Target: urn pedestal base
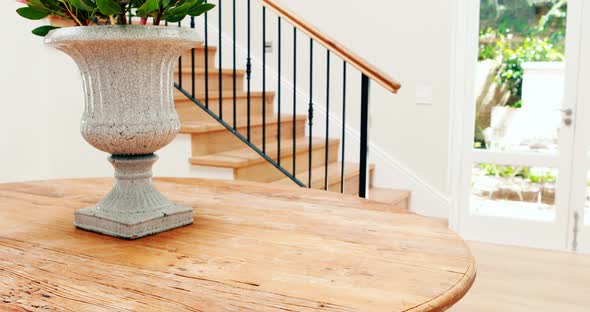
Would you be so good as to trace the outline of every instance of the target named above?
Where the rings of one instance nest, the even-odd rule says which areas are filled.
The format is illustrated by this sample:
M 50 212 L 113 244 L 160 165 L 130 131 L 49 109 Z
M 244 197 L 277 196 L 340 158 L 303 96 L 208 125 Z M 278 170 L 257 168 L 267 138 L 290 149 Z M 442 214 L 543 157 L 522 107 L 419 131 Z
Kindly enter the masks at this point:
M 164 197 L 152 184 L 152 166 L 158 158 L 154 153 L 149 155 L 129 156 L 111 156 L 107 159 L 114 165 L 116 182 L 110 193 L 95 206 L 81 209 L 75 212 L 75 226 L 81 229 L 121 238 L 130 239 L 135 239 L 165 231 L 193 223 L 193 209 L 175 204 Z

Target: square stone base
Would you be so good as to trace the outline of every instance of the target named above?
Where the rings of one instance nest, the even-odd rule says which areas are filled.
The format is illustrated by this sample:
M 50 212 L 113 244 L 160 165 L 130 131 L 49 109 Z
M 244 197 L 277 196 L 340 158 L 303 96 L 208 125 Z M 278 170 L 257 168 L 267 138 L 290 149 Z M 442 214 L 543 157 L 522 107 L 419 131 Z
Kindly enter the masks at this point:
M 193 208 L 172 204 L 170 206 L 154 211 L 144 213 L 123 215 L 106 213 L 95 206 L 81 209 L 75 212 L 75 220 L 74 225 L 81 229 L 106 235 L 126 239 L 136 239 L 166 231 L 193 223 Z

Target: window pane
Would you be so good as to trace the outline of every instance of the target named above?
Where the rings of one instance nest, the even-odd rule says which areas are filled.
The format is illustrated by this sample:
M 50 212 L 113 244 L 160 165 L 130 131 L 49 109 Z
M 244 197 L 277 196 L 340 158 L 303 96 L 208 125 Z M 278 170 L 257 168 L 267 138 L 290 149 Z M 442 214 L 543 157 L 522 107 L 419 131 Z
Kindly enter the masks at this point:
M 558 154 L 558 135 L 564 116 L 560 109 L 564 90 L 565 33 L 567 2 L 552 0 L 531 1 L 527 0 L 480 0 L 480 32 L 476 87 L 476 108 L 474 142 L 474 148 L 514 152 L 531 152 L 549 154 Z
M 551 168 L 516 166 L 492 164 L 474 164 L 472 174 L 471 213 L 477 215 L 550 222 L 555 219 L 555 204 L 556 184 L 558 176 L 558 170 Z

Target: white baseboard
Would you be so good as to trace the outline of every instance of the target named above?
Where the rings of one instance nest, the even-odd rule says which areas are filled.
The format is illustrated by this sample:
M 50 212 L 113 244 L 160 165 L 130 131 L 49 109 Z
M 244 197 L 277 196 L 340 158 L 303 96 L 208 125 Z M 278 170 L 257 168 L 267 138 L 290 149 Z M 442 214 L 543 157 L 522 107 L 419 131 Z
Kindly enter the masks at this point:
M 379 187 L 410 190 L 412 193 L 411 197 L 410 210 L 422 215 L 439 218 L 448 219 L 451 205 L 451 199 L 447 196 L 421 178 L 409 168 L 384 151 L 378 146 L 371 143 L 369 148 L 370 152 L 369 160 L 375 164 L 374 186 Z

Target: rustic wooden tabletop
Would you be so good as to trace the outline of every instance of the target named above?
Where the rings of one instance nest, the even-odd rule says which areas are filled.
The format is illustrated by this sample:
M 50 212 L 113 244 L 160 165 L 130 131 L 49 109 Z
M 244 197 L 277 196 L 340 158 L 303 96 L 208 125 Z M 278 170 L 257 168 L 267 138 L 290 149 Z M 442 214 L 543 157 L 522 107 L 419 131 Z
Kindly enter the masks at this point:
M 391 211 L 387 205 L 349 196 L 304 189 L 285 188 L 263 184 L 171 178 L 156 180 L 156 186 L 172 200 L 195 208 L 195 224 L 135 241 L 127 241 L 78 230 L 73 225 L 73 211 L 96 203 L 111 188 L 111 179 L 58 180 L 0 185 L 0 310 L 123 311 L 444 311 L 462 298 L 472 285 L 476 273 L 474 260 L 464 241 L 439 221 L 400 211 Z

